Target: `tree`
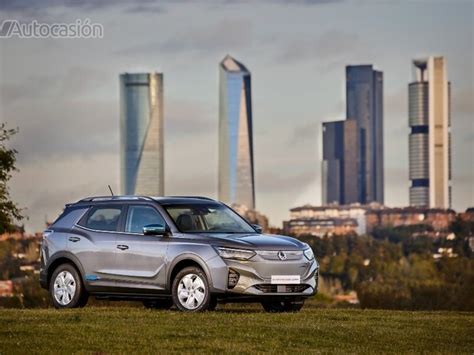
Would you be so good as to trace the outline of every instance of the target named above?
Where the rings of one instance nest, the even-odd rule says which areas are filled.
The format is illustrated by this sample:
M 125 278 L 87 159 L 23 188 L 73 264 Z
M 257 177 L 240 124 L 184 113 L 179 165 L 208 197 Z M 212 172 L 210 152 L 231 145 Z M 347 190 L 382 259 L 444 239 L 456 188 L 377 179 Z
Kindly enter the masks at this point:
M 11 137 L 18 132 L 18 129 L 11 129 L 7 128 L 5 123 L 1 123 L 0 126 L 0 234 L 13 230 L 14 226 L 14 222 L 23 219 L 22 211 L 18 206 L 18 205 L 11 200 L 7 183 L 8 183 L 12 176 L 11 173 L 17 170 L 15 166 L 17 150 L 8 148 L 6 144 Z

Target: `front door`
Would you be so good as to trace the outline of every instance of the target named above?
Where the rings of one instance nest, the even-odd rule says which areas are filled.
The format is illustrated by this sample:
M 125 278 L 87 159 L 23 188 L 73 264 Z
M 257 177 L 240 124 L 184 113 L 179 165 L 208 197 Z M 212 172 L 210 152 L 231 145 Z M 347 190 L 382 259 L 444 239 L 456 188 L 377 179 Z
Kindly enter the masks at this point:
M 138 290 L 164 290 L 166 285 L 166 281 L 165 258 L 169 242 L 169 238 L 165 236 L 143 234 L 143 227 L 152 224 L 158 224 L 167 225 L 160 213 L 151 205 L 139 204 L 141 205 L 129 205 L 127 211 L 123 232 L 118 235 L 117 240 L 117 258 L 116 258 L 118 278 L 117 283 L 117 287 Z

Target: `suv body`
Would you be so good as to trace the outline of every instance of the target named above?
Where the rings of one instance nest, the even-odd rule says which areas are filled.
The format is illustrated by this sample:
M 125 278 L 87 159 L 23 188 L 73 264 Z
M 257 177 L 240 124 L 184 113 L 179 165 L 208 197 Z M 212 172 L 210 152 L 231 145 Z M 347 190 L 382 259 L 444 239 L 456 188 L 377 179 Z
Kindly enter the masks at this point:
M 214 308 L 218 301 L 260 301 L 267 311 L 296 311 L 302 307 L 304 299 L 316 293 L 319 266 L 309 246 L 293 238 L 274 235 L 262 235 L 259 226 L 252 225 L 223 203 L 202 197 L 162 197 L 114 196 L 87 198 L 66 206 L 61 216 L 44 232 L 41 253 L 40 282 L 43 288 L 49 289 L 53 303 L 57 308 L 78 307 L 86 304 L 88 295 L 110 299 L 131 299 L 144 301 L 145 306 L 157 308 L 170 308 L 173 302 L 177 308 L 184 311 L 197 311 Z

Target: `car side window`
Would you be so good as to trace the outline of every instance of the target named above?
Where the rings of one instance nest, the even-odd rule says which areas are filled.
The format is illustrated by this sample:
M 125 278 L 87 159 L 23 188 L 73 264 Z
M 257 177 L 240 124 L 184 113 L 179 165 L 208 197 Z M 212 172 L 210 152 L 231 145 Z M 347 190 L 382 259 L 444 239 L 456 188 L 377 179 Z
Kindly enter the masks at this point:
M 89 214 L 85 223 L 85 227 L 96 230 L 107 231 L 117 231 L 120 217 L 122 211 L 121 207 L 95 207 Z
M 163 218 L 157 210 L 150 206 L 143 206 L 130 206 L 128 210 L 128 214 L 125 227 L 125 232 L 143 234 L 143 227 L 152 224 L 156 224 L 167 225 Z

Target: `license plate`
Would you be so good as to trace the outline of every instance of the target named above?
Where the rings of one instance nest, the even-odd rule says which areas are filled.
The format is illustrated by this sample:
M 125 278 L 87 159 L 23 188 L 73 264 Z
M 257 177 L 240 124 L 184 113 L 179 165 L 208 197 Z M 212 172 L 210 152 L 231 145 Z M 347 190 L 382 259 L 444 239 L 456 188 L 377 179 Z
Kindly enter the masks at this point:
M 271 284 L 300 284 L 300 276 L 298 275 L 272 275 L 271 278 Z

